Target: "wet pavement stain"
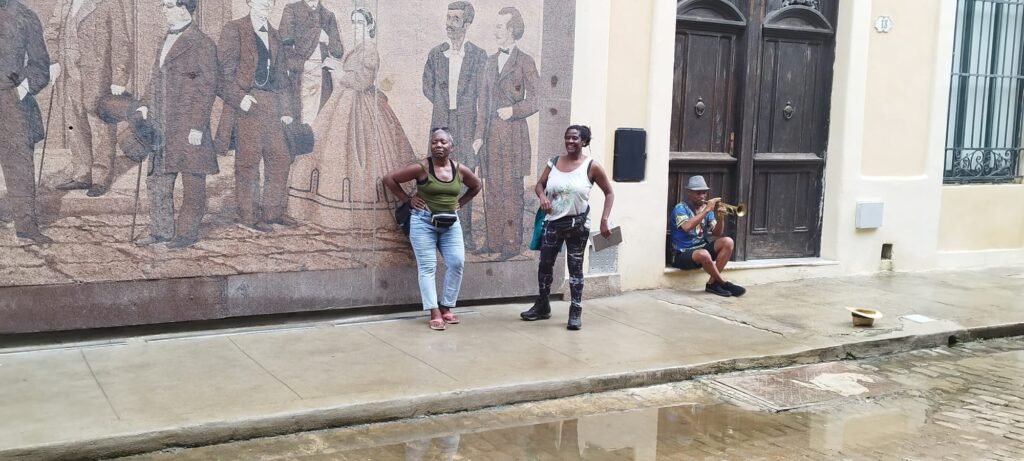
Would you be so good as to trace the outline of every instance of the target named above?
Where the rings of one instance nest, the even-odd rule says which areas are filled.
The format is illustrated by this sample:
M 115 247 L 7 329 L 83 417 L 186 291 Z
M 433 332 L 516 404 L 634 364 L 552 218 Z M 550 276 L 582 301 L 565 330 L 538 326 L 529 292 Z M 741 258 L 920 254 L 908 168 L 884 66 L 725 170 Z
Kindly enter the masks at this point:
M 747 372 L 706 378 L 701 381 L 729 400 L 736 400 L 774 411 L 784 411 L 852 396 L 872 397 L 897 390 L 900 385 L 873 372 L 848 363 L 838 362 L 828 362 L 767 371 Z
M 707 384 L 709 379 L 492 408 L 484 410 L 319 431 L 198 448 L 171 450 L 125 458 L 134 461 L 177 460 L 662 460 L 787 460 L 791 459 L 840 460 L 1024 459 L 1024 338 L 1012 338 L 959 345 L 872 359 L 723 376 L 715 379 L 775 374 L 773 379 L 799 381 L 798 387 L 814 386 L 829 397 L 795 410 L 775 412 L 723 400 L 717 390 Z M 773 395 L 771 389 L 760 389 L 763 395 Z

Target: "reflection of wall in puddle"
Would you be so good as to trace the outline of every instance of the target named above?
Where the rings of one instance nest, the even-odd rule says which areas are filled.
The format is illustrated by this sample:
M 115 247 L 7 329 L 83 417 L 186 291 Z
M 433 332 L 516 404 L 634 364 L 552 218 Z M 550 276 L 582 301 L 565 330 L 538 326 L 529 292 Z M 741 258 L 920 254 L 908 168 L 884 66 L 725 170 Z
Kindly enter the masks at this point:
M 656 460 L 657 450 L 658 422 L 659 410 L 655 408 L 593 416 L 579 417 L 578 422 L 578 438 L 584 460 L 592 460 L 601 459 L 601 454 L 614 451 L 620 452 L 631 448 L 633 456 L 629 458 L 638 461 Z
M 445 461 L 449 461 L 453 460 L 458 451 L 461 437 L 460 434 L 452 434 L 429 439 L 422 439 L 406 442 L 405 447 L 405 461 L 421 461 L 427 459 L 439 459 Z M 437 446 L 437 456 L 427 457 L 430 452 L 433 445 Z
M 854 406 L 855 410 L 844 410 L 834 413 L 810 415 L 810 446 L 815 449 L 838 450 L 847 450 L 859 447 L 884 444 L 893 440 L 903 439 L 907 434 L 917 433 L 926 422 L 927 403 L 910 401 L 894 409 L 885 409 L 874 407 L 863 409 Z

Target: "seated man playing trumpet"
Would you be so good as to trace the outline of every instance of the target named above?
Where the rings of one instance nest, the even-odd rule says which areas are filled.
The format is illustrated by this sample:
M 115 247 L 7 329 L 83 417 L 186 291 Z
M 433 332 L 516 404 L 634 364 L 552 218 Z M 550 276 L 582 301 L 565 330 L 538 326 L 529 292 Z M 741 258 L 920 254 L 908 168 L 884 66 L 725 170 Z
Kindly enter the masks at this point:
M 723 297 L 741 296 L 746 292 L 744 288 L 725 280 L 720 274 L 730 259 L 734 248 L 734 240 L 724 235 L 724 219 L 717 219 L 726 212 L 727 206 L 718 198 L 707 198 L 709 188 L 703 176 L 696 175 L 689 178 L 686 188 L 686 200 L 675 205 L 669 218 L 670 236 L 673 251 L 672 266 L 683 270 L 701 268 L 711 276 L 704 290 Z M 742 207 L 730 207 L 738 216 L 743 213 Z M 711 240 L 707 238 L 709 233 L 716 238 Z

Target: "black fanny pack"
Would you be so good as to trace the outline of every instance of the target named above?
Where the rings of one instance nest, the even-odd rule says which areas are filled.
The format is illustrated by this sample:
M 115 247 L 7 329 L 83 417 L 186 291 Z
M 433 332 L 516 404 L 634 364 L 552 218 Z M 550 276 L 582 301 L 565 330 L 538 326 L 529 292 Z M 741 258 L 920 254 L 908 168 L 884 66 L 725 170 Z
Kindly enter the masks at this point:
M 452 226 L 458 219 L 457 215 L 453 213 L 434 213 L 431 218 L 431 224 L 439 228 L 447 228 Z
M 554 220 L 550 221 L 547 223 L 555 232 L 562 233 L 567 233 L 573 231 L 582 231 L 585 227 L 590 208 L 588 206 L 587 210 L 582 213 L 575 215 L 567 216 Z

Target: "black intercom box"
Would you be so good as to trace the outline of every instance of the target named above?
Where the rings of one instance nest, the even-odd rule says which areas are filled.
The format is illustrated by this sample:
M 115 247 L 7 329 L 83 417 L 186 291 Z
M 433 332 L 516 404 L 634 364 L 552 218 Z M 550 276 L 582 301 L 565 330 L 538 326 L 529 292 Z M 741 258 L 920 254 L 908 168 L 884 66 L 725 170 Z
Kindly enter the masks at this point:
M 639 182 L 644 180 L 646 159 L 646 130 L 638 128 L 619 128 L 615 130 L 614 149 L 613 180 L 619 182 Z

